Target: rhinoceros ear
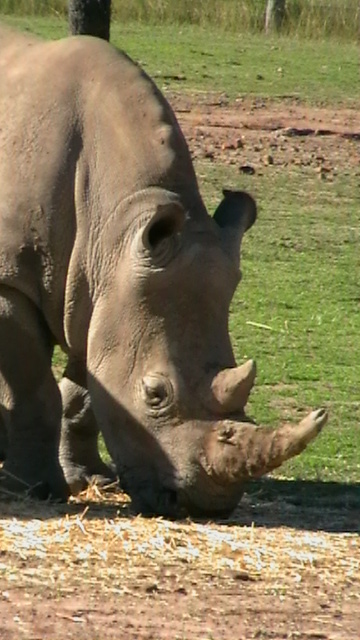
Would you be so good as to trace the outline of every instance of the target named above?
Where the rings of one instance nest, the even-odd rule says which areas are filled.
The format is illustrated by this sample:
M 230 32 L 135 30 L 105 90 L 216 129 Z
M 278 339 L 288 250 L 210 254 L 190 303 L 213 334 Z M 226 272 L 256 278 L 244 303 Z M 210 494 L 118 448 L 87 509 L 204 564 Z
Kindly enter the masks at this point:
M 143 246 L 151 255 L 156 262 L 166 262 L 173 257 L 180 243 L 180 232 L 185 222 L 186 216 L 185 210 L 179 202 L 174 201 L 167 204 L 158 205 L 155 213 L 143 230 L 141 238 Z
M 229 228 L 242 234 L 248 230 L 255 222 L 257 214 L 256 204 L 252 196 L 245 192 L 241 191 L 235 191 L 224 189 L 223 192 L 224 197 L 215 212 L 214 219 L 221 228 Z
M 215 212 L 214 217 L 215 221 L 221 229 L 222 233 L 224 247 L 227 253 L 233 256 L 235 261 L 239 266 L 240 258 L 240 251 L 242 236 L 255 222 L 257 213 L 256 204 L 253 198 L 245 192 L 237 191 L 232 191 L 224 189 L 223 192 L 224 198 L 219 205 Z

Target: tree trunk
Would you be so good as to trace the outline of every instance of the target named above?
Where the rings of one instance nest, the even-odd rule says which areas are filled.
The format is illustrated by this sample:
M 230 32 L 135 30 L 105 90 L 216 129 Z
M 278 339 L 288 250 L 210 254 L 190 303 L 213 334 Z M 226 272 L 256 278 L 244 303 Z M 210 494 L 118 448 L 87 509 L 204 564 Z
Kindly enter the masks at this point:
M 89 35 L 109 40 L 110 34 L 111 0 L 69 0 L 69 30 L 71 35 Z
M 285 16 L 285 0 L 268 0 L 267 2 L 265 22 L 265 29 L 266 33 L 269 33 L 275 30 L 275 31 L 279 32 L 283 24 Z

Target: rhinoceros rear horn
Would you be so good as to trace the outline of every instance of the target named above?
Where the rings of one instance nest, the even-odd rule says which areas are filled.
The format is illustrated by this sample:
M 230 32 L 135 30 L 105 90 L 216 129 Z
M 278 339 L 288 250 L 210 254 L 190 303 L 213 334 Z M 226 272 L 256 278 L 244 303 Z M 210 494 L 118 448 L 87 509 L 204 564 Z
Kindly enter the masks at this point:
M 141 239 L 143 247 L 149 252 L 153 260 L 158 264 L 164 264 L 169 261 L 176 252 L 180 239 L 179 235 L 186 218 L 186 213 L 182 206 L 179 202 L 173 201 L 168 203 L 158 205 L 155 213 L 146 225 L 142 232 Z

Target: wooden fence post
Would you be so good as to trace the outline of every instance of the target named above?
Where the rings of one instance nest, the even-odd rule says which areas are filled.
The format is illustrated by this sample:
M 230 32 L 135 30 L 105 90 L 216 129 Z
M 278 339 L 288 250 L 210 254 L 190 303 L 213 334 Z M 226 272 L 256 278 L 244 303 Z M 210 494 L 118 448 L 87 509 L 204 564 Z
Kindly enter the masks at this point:
M 280 31 L 285 17 L 285 0 L 268 0 L 267 3 L 265 21 L 265 30 L 267 34 L 274 30 Z
M 69 26 L 69 31 L 71 35 L 90 35 L 109 40 L 110 36 L 111 0 L 69 0 L 68 8 Z

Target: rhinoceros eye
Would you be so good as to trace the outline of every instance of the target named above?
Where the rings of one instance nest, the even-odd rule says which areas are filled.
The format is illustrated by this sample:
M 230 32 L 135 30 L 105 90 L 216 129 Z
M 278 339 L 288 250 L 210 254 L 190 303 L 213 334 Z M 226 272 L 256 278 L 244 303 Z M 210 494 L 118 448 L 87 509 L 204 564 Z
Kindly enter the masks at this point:
M 142 380 L 142 395 L 145 402 L 148 407 L 152 412 L 157 413 L 164 410 L 169 407 L 172 403 L 174 396 L 173 388 L 169 378 L 159 373 L 152 373 L 145 376 Z

